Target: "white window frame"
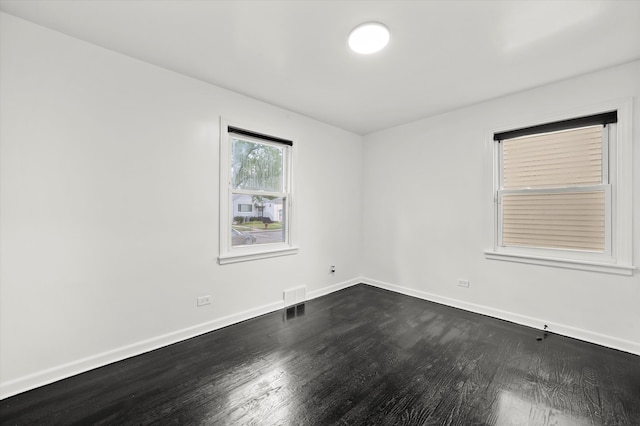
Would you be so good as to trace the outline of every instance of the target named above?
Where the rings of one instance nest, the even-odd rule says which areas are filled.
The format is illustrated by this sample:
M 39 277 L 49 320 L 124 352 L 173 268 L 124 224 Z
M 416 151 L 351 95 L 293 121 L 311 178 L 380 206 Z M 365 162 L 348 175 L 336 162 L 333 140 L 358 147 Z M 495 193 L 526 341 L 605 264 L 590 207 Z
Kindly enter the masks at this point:
M 266 135 L 273 135 L 285 139 L 276 131 L 251 125 L 236 123 L 221 117 L 220 124 L 220 218 L 219 243 L 220 253 L 217 259 L 220 265 L 295 254 L 299 251 L 294 242 L 294 217 L 293 170 L 293 159 L 295 155 L 295 146 L 273 144 L 275 146 L 284 147 L 283 164 L 283 193 L 261 192 L 265 195 L 284 195 L 286 200 L 287 218 L 284 227 L 285 241 L 276 243 L 233 246 L 231 231 L 234 210 L 232 198 L 232 193 L 255 193 L 256 191 L 233 190 L 231 183 L 231 143 L 232 137 L 228 127 L 246 129 L 257 134 Z M 267 140 L 242 135 L 242 139 L 268 145 L 272 144 Z
M 527 122 L 495 129 L 487 135 L 488 158 L 491 194 L 490 199 L 492 223 L 491 232 L 492 248 L 484 251 L 485 258 L 489 259 L 601 272 L 623 275 L 632 275 L 634 270 L 632 251 L 633 242 L 632 231 L 632 99 L 626 99 L 603 103 L 593 107 L 575 111 L 559 116 L 535 118 Z M 574 250 L 537 248 L 531 247 L 506 247 L 501 245 L 501 218 L 502 210 L 499 204 L 502 194 L 515 192 L 501 189 L 502 150 L 497 142 L 493 140 L 494 134 L 514 129 L 526 128 L 536 125 L 603 113 L 616 109 L 619 121 L 614 125 L 608 125 L 604 132 L 608 137 L 603 138 L 603 184 L 577 188 L 545 189 L 541 192 L 574 192 L 584 190 L 604 189 L 606 206 L 605 219 L 607 227 L 605 241 L 606 249 L 604 253 Z

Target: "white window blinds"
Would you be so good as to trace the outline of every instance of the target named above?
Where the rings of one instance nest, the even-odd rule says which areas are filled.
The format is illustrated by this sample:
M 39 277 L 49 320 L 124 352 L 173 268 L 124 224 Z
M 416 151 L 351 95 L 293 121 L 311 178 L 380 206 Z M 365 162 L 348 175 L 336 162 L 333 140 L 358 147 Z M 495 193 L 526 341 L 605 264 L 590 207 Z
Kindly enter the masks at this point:
M 577 129 L 508 139 L 503 142 L 503 152 L 504 176 L 503 185 L 504 189 L 559 187 L 598 184 L 602 183 L 602 133 L 603 125 Z
M 501 205 L 501 242 L 503 246 L 520 246 L 605 252 L 607 244 L 606 226 L 607 202 L 609 192 L 606 162 L 606 136 L 603 140 L 603 124 L 580 128 L 518 137 L 502 141 L 502 158 L 501 189 L 498 194 Z
M 605 191 L 594 190 L 585 192 L 561 193 L 512 194 L 504 195 L 502 200 L 504 221 L 503 222 L 503 245 L 508 246 L 526 246 L 582 250 L 589 250 L 603 252 L 605 247 Z

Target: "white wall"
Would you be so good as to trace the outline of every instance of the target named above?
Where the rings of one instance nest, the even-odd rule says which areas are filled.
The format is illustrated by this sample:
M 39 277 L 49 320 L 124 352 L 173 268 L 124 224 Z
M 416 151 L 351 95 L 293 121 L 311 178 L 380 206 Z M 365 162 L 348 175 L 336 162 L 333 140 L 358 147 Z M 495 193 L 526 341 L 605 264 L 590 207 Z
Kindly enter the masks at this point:
M 280 307 L 284 289 L 305 284 L 310 297 L 356 282 L 360 272 L 362 157 L 361 137 L 295 114 L 74 39 L 1 13 L 0 34 L 1 189 L 0 392 L 2 397 L 81 371 Z M 297 156 L 294 167 L 297 202 L 299 254 L 290 256 L 218 266 L 219 116 L 244 123 L 258 125 L 295 140 Z M 196 308 L 197 296 L 212 294 L 212 305 Z M 337 265 L 337 274 L 329 274 L 329 265 Z M 339 209 L 325 209 L 326 205 L 343 206 Z
M 640 267 L 640 192 L 640 146 L 640 126 L 638 97 L 640 93 L 640 60 L 632 63 L 472 106 L 366 136 L 364 142 L 365 185 L 364 206 L 363 274 L 367 282 L 421 297 L 537 327 L 549 324 L 553 331 L 640 354 L 640 275 L 636 272 L 630 277 L 506 262 L 484 259 L 483 250 L 492 248 L 491 229 L 492 220 L 490 179 L 491 166 L 487 161 L 488 137 L 492 131 L 510 123 L 527 122 L 533 118 L 565 113 L 615 99 L 634 97 L 633 152 L 634 186 L 634 264 Z M 457 279 L 470 279 L 470 288 L 457 287 Z
M 492 245 L 487 233 L 492 219 L 486 208 L 488 194 L 487 133 L 499 126 L 554 112 L 561 113 L 611 99 L 635 96 L 634 140 L 639 140 L 640 61 L 455 111 L 370 135 L 363 138 L 307 118 L 56 33 L 0 13 L 0 209 L 0 398 L 5 396 L 282 306 L 282 289 L 305 285 L 311 297 L 363 280 L 376 285 L 530 325 L 550 324 L 555 331 L 640 354 L 640 275 L 629 277 L 486 260 L 482 251 Z M 271 128 L 296 142 L 295 178 L 299 225 L 297 255 L 218 266 L 218 157 L 220 116 Z M 634 263 L 639 266 L 640 219 L 640 173 L 634 173 Z M 208 294 L 213 296 L 213 305 L 196 308 L 195 297 Z M 468 290 L 455 286 L 459 278 L 472 280 Z M 634 169 L 640 167 L 640 151 L 635 143 Z M 337 274 L 329 275 L 329 265 L 337 265 Z

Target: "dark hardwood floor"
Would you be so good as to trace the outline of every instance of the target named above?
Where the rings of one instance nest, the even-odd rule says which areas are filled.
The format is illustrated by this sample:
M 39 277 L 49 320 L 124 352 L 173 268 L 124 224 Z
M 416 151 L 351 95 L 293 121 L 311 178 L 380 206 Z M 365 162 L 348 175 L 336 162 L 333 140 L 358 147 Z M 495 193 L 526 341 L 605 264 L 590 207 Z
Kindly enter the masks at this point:
M 593 425 L 640 425 L 640 357 L 630 354 L 540 331 L 360 284 L 306 303 L 295 312 L 273 313 L 36 389 L 1 401 L 1 425 L 105 424 L 114 425 L 172 424 L 179 425 Z

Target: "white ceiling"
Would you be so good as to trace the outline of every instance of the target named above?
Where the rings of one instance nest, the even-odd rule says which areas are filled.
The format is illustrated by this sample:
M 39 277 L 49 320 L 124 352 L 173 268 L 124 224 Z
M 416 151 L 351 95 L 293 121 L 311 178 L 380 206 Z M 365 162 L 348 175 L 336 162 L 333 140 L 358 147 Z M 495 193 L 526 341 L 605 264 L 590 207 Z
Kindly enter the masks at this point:
M 365 134 L 478 102 L 640 58 L 640 0 L 566 1 L 488 1 L 478 0 L 456 1 L 322 1 L 106 0 L 0 0 L 0 10 L 87 41 L 142 60 L 314 118 L 359 134 Z M 369 20 L 384 22 L 390 29 L 392 38 L 386 50 L 364 57 L 348 50 L 346 39 L 350 29 Z

